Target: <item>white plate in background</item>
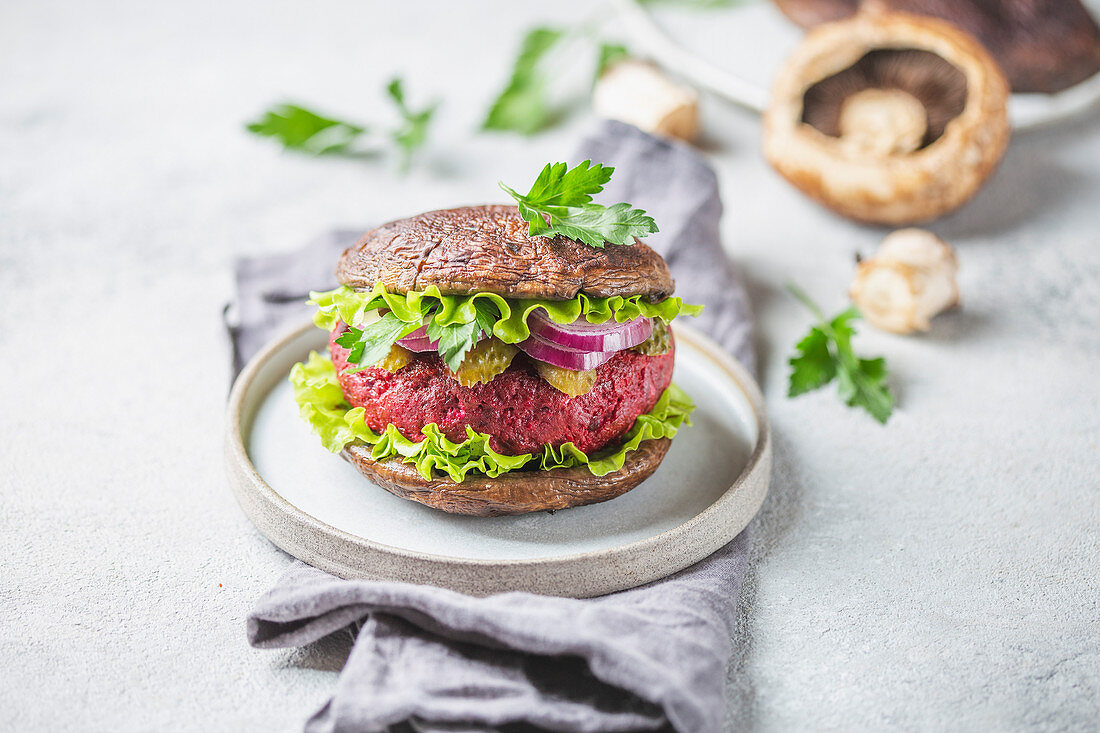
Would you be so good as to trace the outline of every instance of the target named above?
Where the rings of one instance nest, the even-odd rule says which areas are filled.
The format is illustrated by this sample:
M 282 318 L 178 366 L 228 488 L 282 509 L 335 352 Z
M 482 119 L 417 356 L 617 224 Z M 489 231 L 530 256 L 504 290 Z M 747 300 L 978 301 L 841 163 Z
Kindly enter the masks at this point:
M 702 9 L 658 3 L 642 7 L 634 0 L 616 0 L 616 4 L 626 23 L 626 30 L 636 47 L 690 82 L 758 112 L 763 110 L 774 73 L 804 35 L 802 29 L 785 17 L 774 4 L 765 0 L 755 0 L 725 8 Z M 1012 94 L 1009 104 L 1009 117 L 1014 129 L 1020 131 L 1066 119 L 1085 110 L 1100 101 L 1100 77 L 1099 73 L 1077 85 L 1056 94 Z M 1085 4 L 1095 16 L 1100 14 L 1100 0 L 1086 0 Z

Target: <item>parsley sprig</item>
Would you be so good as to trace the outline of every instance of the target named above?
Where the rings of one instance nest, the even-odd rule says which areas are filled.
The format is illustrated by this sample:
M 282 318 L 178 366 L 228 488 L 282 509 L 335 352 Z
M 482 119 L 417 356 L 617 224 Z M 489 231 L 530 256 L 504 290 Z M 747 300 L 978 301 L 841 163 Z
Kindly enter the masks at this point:
M 597 81 L 608 68 L 618 62 L 629 57 L 631 52 L 623 45 L 611 43 L 601 43 L 598 50 L 598 54 L 594 80 Z
M 378 320 L 360 329 L 349 325 L 348 329 L 335 340 L 337 344 L 350 350 L 346 361 L 366 367 L 375 364 L 385 358 L 396 341 L 419 328 L 419 324 L 403 322 L 391 312 L 385 314 Z
M 817 322 L 796 346 L 796 354 L 789 360 L 790 368 L 788 397 L 794 397 L 818 389 L 837 379 L 840 398 L 849 406 L 862 408 L 884 425 L 891 416 L 894 400 L 886 384 L 887 368 L 884 358 L 865 359 L 855 356 L 851 344 L 851 337 L 856 333 L 853 322 L 861 317 L 858 310 L 853 305 L 830 320 L 806 293 L 793 283 L 788 283 L 786 288 L 817 316 Z
M 394 102 L 402 119 L 402 125 L 392 132 L 392 138 L 400 150 L 402 157 L 401 168 L 407 170 L 412 156 L 416 150 L 423 146 L 427 139 L 428 129 L 438 104 L 434 102 L 416 113 L 408 107 L 405 98 L 402 79 L 394 78 L 387 87 L 387 93 Z
M 494 304 L 487 301 L 476 300 L 472 303 L 476 311 L 474 321 L 441 326 L 434 318 L 443 306 L 437 304 L 427 307 L 420 321 L 408 322 L 400 320 L 392 311 L 383 314 L 379 320 L 359 328 L 349 325 L 348 329 L 335 340 L 337 344 L 349 350 L 347 360 L 364 368 L 376 364 L 386 357 L 393 345 L 401 338 L 416 330 L 425 322 L 427 337 L 438 342 L 437 350 L 443 360 L 452 371 L 457 371 L 468 351 L 475 346 L 483 334 L 491 337 L 494 325 L 502 316 Z
M 371 131 L 367 125 L 322 115 L 299 104 L 283 103 L 273 106 L 254 121 L 245 125 L 248 131 L 259 136 L 271 138 L 282 144 L 284 149 L 313 155 L 340 155 L 350 157 L 363 157 L 371 153 L 366 143 Z M 413 154 L 425 144 L 437 103 L 417 111 L 412 110 L 406 103 L 402 79 L 396 77 L 385 88 L 401 121 L 399 126 L 388 135 L 400 154 L 400 168 L 405 171 Z
M 570 170 L 564 162 L 546 164 L 527 194 L 522 195 L 500 181 L 499 186 L 516 200 L 521 217 L 529 223 L 528 235 L 551 237 L 559 235 L 582 242 L 592 247 L 603 248 L 606 243 L 625 245 L 633 244 L 635 237 L 644 237 L 659 230 L 655 222 L 644 210 L 632 208 L 629 203 L 618 203 L 608 207 L 592 202 L 592 196 L 601 191 L 610 180 L 615 168 L 585 160 Z
M 495 323 L 502 317 L 499 311 L 490 301 L 474 300 L 475 319 L 467 324 L 456 323 L 449 326 L 443 326 L 435 322 L 434 318 L 427 323 L 426 333 L 431 340 L 438 342 L 437 350 L 445 363 L 455 372 L 460 366 L 467 352 L 476 344 L 483 334 L 491 337 Z
M 537 27 L 528 31 L 523 40 L 508 83 L 495 99 L 482 125 L 483 130 L 514 131 L 529 135 L 539 131 L 550 122 L 552 114 L 547 101 L 550 77 L 542 67 L 543 59 L 565 34 L 560 29 Z
M 285 103 L 273 106 L 255 121 L 246 125 L 246 129 L 256 135 L 274 138 L 282 144 L 284 148 L 314 155 L 349 153 L 355 140 L 367 131 L 366 127 L 337 119 L 323 116 L 297 104 Z

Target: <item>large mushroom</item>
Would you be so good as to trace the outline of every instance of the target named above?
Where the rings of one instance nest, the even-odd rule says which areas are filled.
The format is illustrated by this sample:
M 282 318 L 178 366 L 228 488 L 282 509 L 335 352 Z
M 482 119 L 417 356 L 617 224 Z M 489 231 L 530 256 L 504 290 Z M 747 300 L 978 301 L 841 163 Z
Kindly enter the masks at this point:
M 812 30 L 779 71 L 772 90 L 772 99 L 764 117 L 764 153 L 773 166 L 799 189 L 841 214 L 867 223 L 902 224 L 931 220 L 962 205 L 973 196 L 1001 159 L 1010 136 L 1006 107 L 1009 88 L 995 61 L 973 38 L 943 20 L 900 13 L 862 13 L 850 19 L 822 25 Z
M 783 12 L 798 24 L 806 28 L 848 17 L 862 10 L 873 9 L 900 11 L 936 17 L 949 21 L 976 37 L 994 56 L 1006 74 L 1014 91 L 1054 93 L 1074 85 L 1100 71 L 1100 28 L 1079 0 L 1018 0 L 999 2 L 987 0 L 774 0 Z

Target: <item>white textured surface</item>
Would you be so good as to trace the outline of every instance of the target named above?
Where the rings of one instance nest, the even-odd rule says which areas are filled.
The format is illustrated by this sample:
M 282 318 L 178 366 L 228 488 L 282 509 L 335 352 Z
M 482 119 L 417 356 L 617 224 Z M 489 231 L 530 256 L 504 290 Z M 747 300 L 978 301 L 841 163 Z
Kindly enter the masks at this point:
M 560 21 L 570 13 L 500 0 L 483 3 L 15 3 L 0 4 L 0 530 L 0 660 L 0 726 L 18 730 L 297 730 L 331 689 L 348 643 L 343 637 L 298 652 L 254 651 L 244 644 L 243 616 L 288 561 L 254 531 L 234 505 L 221 471 L 220 442 L 228 356 L 219 322 L 234 256 L 288 249 L 335 225 L 357 226 L 434 207 L 499 199 L 496 180 L 523 181 L 544 161 L 571 151 L 580 124 L 530 140 L 470 134 L 503 77 L 521 29 L 536 20 Z M 784 360 L 808 317 L 780 286 L 794 278 L 832 309 L 840 308 L 855 249 L 871 247 L 883 233 L 836 219 L 800 197 L 759 160 L 757 120 L 711 102 L 705 118 L 726 201 L 725 242 L 750 281 L 760 321 L 760 348 L 778 455 L 773 490 L 755 532 L 756 564 L 743 600 L 742 660 L 731 668 L 731 726 L 759 729 L 1089 729 L 1100 716 L 1100 394 L 1095 384 L 1100 358 L 1100 116 L 1017 138 L 993 182 L 968 209 L 933 228 L 958 247 L 965 310 L 940 318 L 925 338 L 861 335 L 859 348 L 889 357 L 901 406 L 886 429 L 839 405 L 832 393 L 784 399 Z M 424 164 L 400 180 L 384 164 L 298 159 L 241 133 L 240 123 L 283 94 L 367 119 L 384 118 L 380 89 L 393 71 L 405 72 L 412 97 L 445 94 L 442 122 Z

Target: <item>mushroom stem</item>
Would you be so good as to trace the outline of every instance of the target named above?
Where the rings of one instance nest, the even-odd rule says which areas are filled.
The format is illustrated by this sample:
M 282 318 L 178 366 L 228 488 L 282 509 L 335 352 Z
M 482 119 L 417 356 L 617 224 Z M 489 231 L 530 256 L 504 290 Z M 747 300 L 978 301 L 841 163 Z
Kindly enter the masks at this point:
M 627 59 L 613 64 L 600 76 L 594 88 L 592 101 L 595 112 L 602 117 L 627 122 L 645 131 L 690 142 L 698 136 L 699 128 L 697 103 L 698 95 L 694 89 L 676 83 L 652 64 L 632 59 Z
M 959 294 L 956 281 L 957 261 L 950 246 L 929 231 L 911 228 L 896 231 L 885 237 L 874 256 L 859 262 L 850 290 L 850 296 L 868 322 L 880 329 L 901 334 L 928 330 L 933 316 L 958 304 Z
M 879 156 L 908 153 L 918 149 L 921 145 L 928 128 L 925 108 L 917 98 L 902 90 L 868 88 L 852 95 L 843 101 L 839 116 L 839 129 L 842 140 L 854 150 L 870 153 Z

